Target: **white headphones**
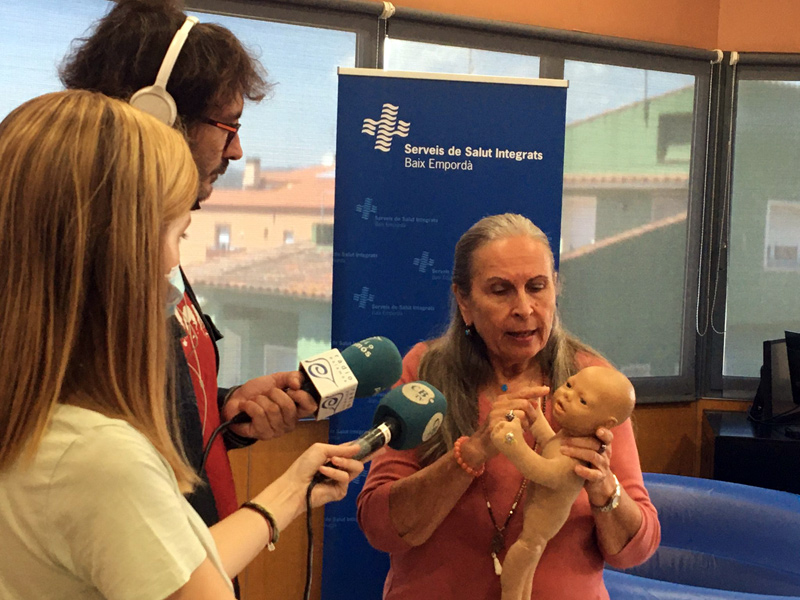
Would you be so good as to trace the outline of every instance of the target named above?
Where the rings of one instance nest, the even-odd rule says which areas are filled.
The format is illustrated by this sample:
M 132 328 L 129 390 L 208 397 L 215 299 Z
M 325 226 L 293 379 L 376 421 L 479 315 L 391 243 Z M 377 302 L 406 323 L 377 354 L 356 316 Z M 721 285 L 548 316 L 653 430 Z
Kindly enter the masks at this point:
M 189 16 L 175 35 L 168 49 L 157 75 L 154 85 L 143 88 L 134 93 L 130 99 L 129 104 L 153 116 L 171 127 L 177 118 L 177 108 L 174 100 L 166 89 L 167 84 L 177 58 L 187 38 L 189 31 L 199 20 L 195 17 Z

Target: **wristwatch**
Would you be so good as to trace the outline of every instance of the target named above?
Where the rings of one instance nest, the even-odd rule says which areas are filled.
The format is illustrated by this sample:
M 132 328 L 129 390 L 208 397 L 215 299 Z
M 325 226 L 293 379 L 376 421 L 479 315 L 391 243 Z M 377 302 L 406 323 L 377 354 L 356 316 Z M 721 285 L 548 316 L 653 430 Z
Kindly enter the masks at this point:
M 599 512 L 609 512 L 615 509 L 618 505 L 620 500 L 621 492 L 621 487 L 616 475 L 611 474 L 614 478 L 615 486 L 614 492 L 606 504 L 602 506 L 598 506 L 592 505 L 593 508 Z

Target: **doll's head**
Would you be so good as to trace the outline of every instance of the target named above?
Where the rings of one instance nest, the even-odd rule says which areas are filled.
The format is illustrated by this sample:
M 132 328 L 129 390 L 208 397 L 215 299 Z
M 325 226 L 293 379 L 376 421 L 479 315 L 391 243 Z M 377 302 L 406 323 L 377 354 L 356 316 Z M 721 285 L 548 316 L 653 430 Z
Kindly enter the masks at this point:
M 552 394 L 553 405 L 552 414 L 563 430 L 572 435 L 594 435 L 598 427 L 611 428 L 625 421 L 632 413 L 635 402 L 635 391 L 629 380 L 620 372 L 612 368 L 593 366 L 583 369 L 571 377 Z

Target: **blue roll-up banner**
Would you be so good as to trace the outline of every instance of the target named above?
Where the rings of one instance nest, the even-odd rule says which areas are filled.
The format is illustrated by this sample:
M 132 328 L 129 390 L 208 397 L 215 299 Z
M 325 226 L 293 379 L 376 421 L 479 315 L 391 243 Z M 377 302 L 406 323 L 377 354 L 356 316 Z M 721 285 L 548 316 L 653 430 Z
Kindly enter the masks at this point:
M 547 234 L 557 255 L 560 233 L 567 81 L 400 72 L 340 68 L 339 75 L 333 265 L 332 342 L 340 350 L 368 336 L 381 335 L 393 340 L 403 354 L 418 341 L 438 336 L 448 321 L 453 250 L 459 237 L 476 221 L 487 215 L 514 211 L 526 215 Z M 351 484 L 347 499 L 325 507 L 322 600 L 379 599 L 388 568 L 388 556 L 371 548 L 356 524 L 355 500 L 363 484 L 363 476 Z M 330 439 L 333 444 L 353 440 L 370 427 L 379 397 L 357 401 L 352 408 L 330 419 Z

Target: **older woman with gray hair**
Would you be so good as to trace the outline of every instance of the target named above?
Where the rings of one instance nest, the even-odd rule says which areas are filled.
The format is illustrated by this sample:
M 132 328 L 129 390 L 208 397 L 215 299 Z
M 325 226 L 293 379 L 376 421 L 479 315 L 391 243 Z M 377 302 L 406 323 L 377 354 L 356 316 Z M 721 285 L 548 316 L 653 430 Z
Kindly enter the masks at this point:
M 548 395 L 582 367 L 611 365 L 598 353 L 562 329 L 556 307 L 558 284 L 552 251 L 546 235 L 527 218 L 513 213 L 485 217 L 472 226 L 456 244 L 453 272 L 453 316 L 442 337 L 417 344 L 405 357 L 402 382 L 424 379 L 439 388 L 448 399 L 448 413 L 438 433 L 417 450 L 387 452 L 375 460 L 358 501 L 358 522 L 372 546 L 390 554 L 391 567 L 384 586 L 384 600 L 499 598 L 502 563 L 507 548 L 519 537 L 522 526 L 521 504 L 528 482 L 491 441 L 490 432 L 499 421 L 519 418 L 526 432 L 536 418 L 535 404 L 540 402 L 544 417 L 555 427 Z M 633 431 L 629 421 L 613 431 L 601 427 L 592 438 L 574 438 L 561 451 L 580 461 L 574 471 L 586 481 L 563 528 L 547 545 L 533 579 L 532 598 L 561 599 L 608 599 L 602 576 L 604 562 L 621 569 L 641 563 L 653 553 L 660 542 L 660 525 L 643 483 Z M 533 444 L 529 432 L 525 443 Z

